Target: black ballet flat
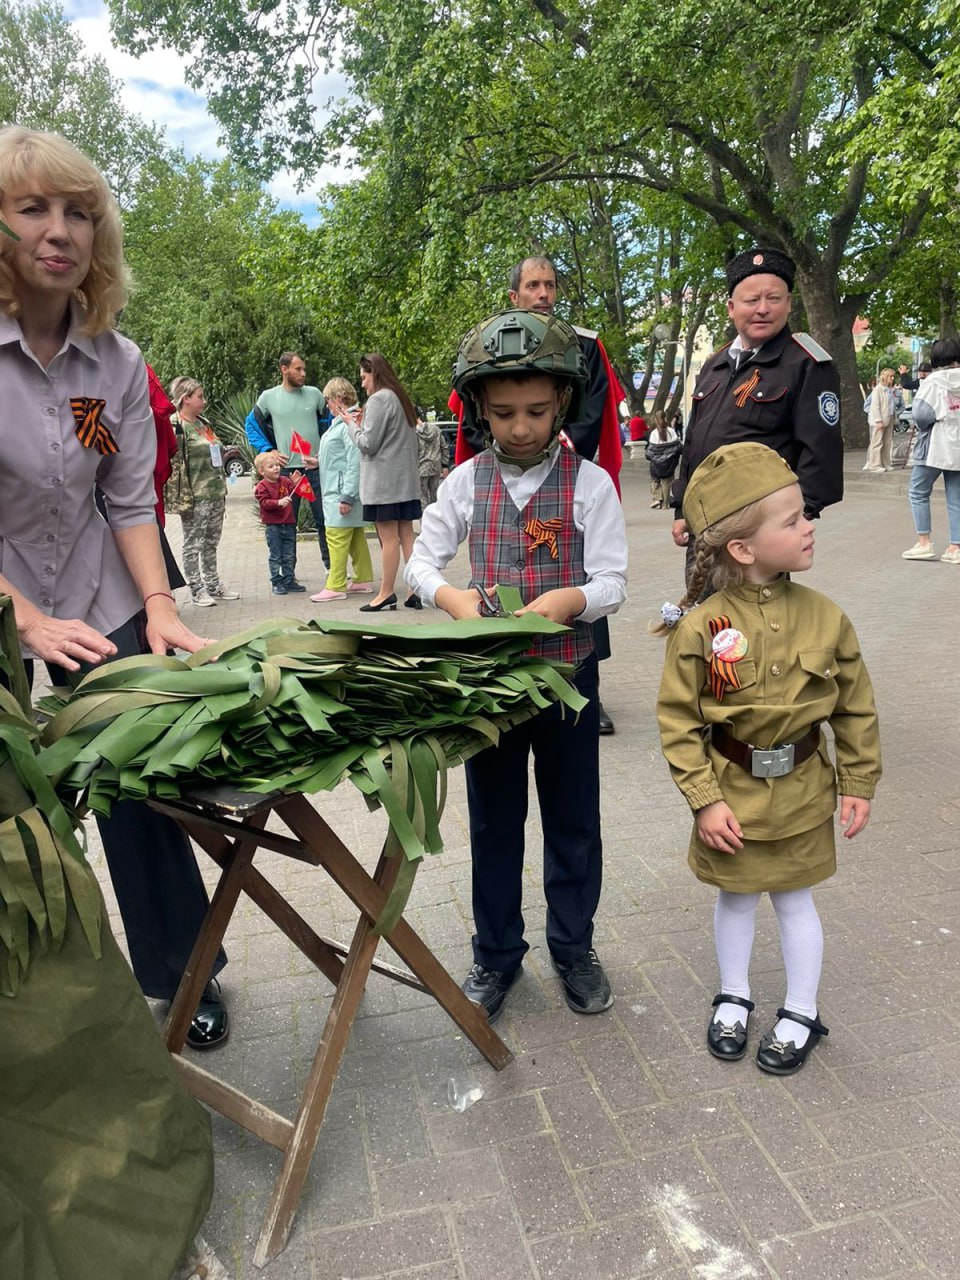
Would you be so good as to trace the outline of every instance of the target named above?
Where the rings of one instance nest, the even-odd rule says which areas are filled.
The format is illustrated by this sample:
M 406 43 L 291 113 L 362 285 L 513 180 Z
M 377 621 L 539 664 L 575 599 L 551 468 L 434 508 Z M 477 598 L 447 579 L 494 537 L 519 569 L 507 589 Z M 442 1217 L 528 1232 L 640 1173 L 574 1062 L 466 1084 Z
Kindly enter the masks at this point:
M 747 1015 L 743 1024 L 736 1022 L 729 1026 L 711 1019 L 707 1029 L 707 1046 L 710 1053 L 719 1060 L 734 1061 L 742 1058 L 746 1052 L 749 1017 L 755 1007 L 753 1001 L 720 992 L 712 1002 L 712 1009 L 724 1003 L 737 1005 L 747 1010 Z
M 421 599 L 417 594 L 411 594 L 404 602 L 405 607 L 417 610 L 422 610 L 423 606 Z
M 369 603 L 359 606 L 359 611 L 364 612 L 378 612 L 386 610 L 395 610 L 397 606 L 397 598 L 395 594 L 392 594 L 378 604 Z
M 787 1075 L 800 1071 L 807 1058 L 822 1037 L 829 1035 L 828 1030 L 818 1019 L 813 1019 L 780 1007 L 777 1012 L 778 1019 L 788 1018 L 809 1029 L 810 1033 L 804 1045 L 798 1048 L 793 1041 L 784 1042 L 776 1039 L 773 1029 L 761 1038 L 756 1061 L 759 1068 L 765 1072 L 776 1075 Z

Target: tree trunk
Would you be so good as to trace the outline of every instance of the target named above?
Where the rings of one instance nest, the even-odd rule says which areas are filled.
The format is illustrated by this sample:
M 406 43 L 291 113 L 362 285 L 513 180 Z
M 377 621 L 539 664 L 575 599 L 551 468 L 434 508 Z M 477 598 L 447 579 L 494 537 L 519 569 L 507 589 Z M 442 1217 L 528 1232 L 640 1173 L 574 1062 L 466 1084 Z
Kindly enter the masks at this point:
M 846 321 L 839 295 L 835 276 L 825 268 L 813 267 L 801 270 L 798 266 L 797 286 L 802 298 L 811 336 L 830 353 L 837 368 L 841 386 L 841 424 L 844 442 L 847 448 L 865 448 L 867 443 L 867 422 L 862 410 L 863 399 L 860 390 L 852 328 Z
M 941 279 L 939 290 L 940 309 L 939 337 L 943 339 L 950 338 L 955 339 L 959 337 L 957 318 L 957 297 L 956 282 L 954 278 Z

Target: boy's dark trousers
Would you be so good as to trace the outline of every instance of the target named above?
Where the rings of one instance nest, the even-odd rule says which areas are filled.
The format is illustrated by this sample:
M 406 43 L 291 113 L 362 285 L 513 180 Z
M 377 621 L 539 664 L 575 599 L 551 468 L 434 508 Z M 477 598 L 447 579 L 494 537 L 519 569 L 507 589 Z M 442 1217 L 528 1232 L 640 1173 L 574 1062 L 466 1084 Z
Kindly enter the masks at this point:
M 519 966 L 528 947 L 523 938 L 524 922 L 521 908 L 525 821 L 528 807 L 528 754 L 532 747 L 544 845 L 544 885 L 547 902 L 547 941 L 552 956 L 567 965 L 592 947 L 593 919 L 601 895 L 602 861 L 599 809 L 599 714 L 597 657 L 593 654 L 580 665 L 573 682 L 589 703 L 578 717 L 558 704 L 504 734 L 498 746 L 487 748 L 466 763 L 473 868 L 474 962 L 497 971 L 511 972 Z
M 322 500 L 321 482 L 319 468 L 308 469 L 287 467 L 282 469 L 281 475 L 292 476 L 295 470 L 300 470 L 310 485 L 315 495 L 314 500 L 308 504 L 312 511 L 316 527 L 321 557 L 324 566 L 329 570 L 329 552 L 326 539 L 325 522 Z M 292 498 L 292 505 L 294 513 L 294 527 L 296 527 L 297 518 L 301 501 L 306 500 L 295 494 Z
M 289 587 L 295 579 L 297 549 L 296 524 L 264 524 L 264 528 L 268 551 L 268 563 L 272 586 L 281 586 Z

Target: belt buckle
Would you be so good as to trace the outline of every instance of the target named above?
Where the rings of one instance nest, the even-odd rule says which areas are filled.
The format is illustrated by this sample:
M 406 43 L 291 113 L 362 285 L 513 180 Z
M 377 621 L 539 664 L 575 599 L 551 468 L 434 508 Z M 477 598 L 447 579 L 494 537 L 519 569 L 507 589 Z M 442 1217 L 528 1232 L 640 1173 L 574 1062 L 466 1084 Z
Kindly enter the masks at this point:
M 751 761 L 751 772 L 754 777 L 771 778 L 784 776 L 792 772 L 794 766 L 795 744 L 791 743 L 783 746 L 766 749 L 753 749 Z

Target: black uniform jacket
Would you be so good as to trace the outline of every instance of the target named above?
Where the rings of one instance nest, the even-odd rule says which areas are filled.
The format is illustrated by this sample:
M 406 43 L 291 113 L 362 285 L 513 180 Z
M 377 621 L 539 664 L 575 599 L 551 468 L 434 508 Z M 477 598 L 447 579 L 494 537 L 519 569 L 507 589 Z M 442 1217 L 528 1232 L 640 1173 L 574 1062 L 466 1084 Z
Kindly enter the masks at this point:
M 784 457 L 798 476 L 808 516 L 817 517 L 823 507 L 842 500 L 843 492 L 843 447 L 840 426 L 840 391 L 838 374 L 828 355 L 805 335 L 793 336 L 787 326 L 735 373 L 727 347 L 715 352 L 704 365 L 694 390 L 692 412 L 686 429 L 680 470 L 672 491 L 672 501 L 679 514 L 686 485 L 699 463 L 720 446 L 745 441 L 764 443 Z

